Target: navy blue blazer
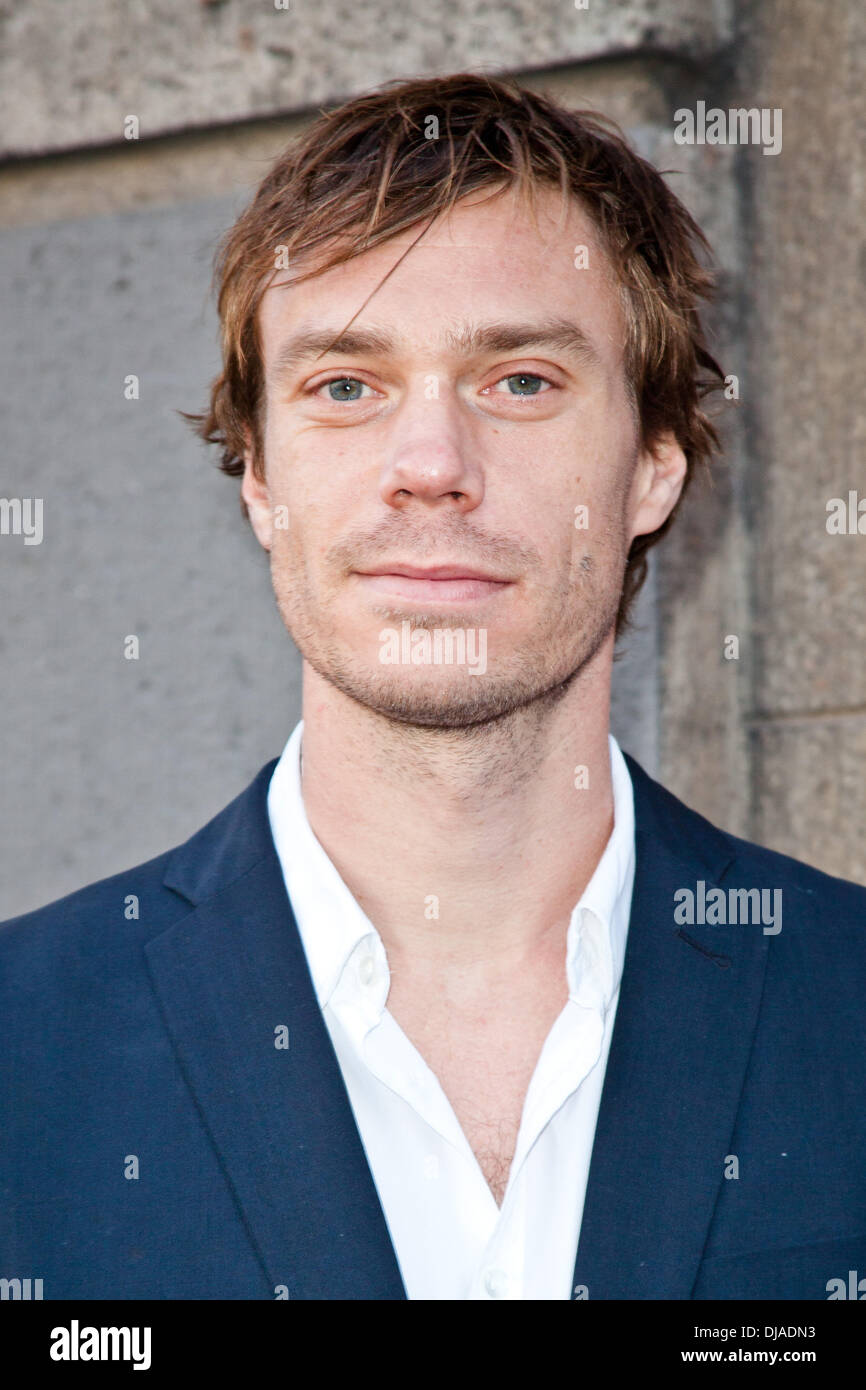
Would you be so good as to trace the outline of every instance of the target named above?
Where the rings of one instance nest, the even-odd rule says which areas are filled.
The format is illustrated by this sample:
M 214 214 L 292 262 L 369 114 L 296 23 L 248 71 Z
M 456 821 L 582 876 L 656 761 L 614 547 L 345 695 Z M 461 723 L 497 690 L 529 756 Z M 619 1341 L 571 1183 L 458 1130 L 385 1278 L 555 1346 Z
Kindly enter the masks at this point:
M 44 1299 L 405 1299 L 406 1292 L 341 1073 L 317 1002 L 269 828 L 265 802 L 273 760 L 241 795 L 181 847 L 13 921 L 0 928 L 1 1003 L 0 1278 L 42 1279 Z M 866 1266 L 866 890 L 722 832 L 671 795 L 628 756 L 636 801 L 636 876 L 620 998 L 600 1108 L 574 1275 L 575 1296 L 608 1299 L 827 1299 L 834 1279 L 854 1289 Z M 758 924 L 683 923 L 682 894 L 755 888 L 782 892 L 781 931 Z M 289 1028 L 289 1048 L 274 1046 L 281 1025 Z

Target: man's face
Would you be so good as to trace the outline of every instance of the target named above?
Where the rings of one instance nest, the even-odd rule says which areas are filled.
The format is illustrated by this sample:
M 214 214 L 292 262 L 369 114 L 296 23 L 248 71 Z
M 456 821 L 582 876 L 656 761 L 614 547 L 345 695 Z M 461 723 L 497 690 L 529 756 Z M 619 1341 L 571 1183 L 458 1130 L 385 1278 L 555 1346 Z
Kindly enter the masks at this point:
M 379 285 L 421 227 L 293 287 L 289 270 L 265 295 L 259 314 L 266 375 L 265 482 L 256 480 L 249 456 L 242 490 L 258 539 L 270 550 L 273 585 L 282 619 L 307 662 L 321 677 L 364 705 L 394 719 L 430 726 L 468 726 L 555 694 L 612 636 L 632 536 L 658 528 L 680 493 L 684 458 L 673 443 L 654 458 L 641 452 L 623 370 L 624 320 L 612 270 L 590 220 L 574 200 L 565 223 L 558 227 L 559 195 L 546 189 L 539 197 L 538 227 L 512 191 L 484 203 L 474 194 L 433 225 L 388 278 Z M 342 346 L 316 357 L 356 314 Z

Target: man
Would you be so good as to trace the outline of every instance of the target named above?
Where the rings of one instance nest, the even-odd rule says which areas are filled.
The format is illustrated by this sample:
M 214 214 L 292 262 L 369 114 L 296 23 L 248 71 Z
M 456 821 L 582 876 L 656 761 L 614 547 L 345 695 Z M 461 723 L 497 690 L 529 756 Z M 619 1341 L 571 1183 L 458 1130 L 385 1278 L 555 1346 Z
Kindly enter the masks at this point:
M 716 830 L 651 779 L 608 733 L 613 648 L 644 574 L 646 550 L 668 530 L 687 482 L 717 441 L 700 401 L 723 378 L 703 339 L 697 311 L 712 282 L 697 258 L 702 234 L 659 175 L 601 122 L 487 78 L 463 75 L 386 87 L 323 116 L 274 165 L 219 257 L 223 365 L 198 431 L 216 443 L 270 564 L 278 608 L 303 657 L 303 721 L 247 790 L 185 845 L 3 928 L 5 1096 L 2 1275 L 43 1279 L 45 1298 L 540 1299 L 827 1298 L 832 1280 L 866 1268 L 863 1023 L 865 890 Z

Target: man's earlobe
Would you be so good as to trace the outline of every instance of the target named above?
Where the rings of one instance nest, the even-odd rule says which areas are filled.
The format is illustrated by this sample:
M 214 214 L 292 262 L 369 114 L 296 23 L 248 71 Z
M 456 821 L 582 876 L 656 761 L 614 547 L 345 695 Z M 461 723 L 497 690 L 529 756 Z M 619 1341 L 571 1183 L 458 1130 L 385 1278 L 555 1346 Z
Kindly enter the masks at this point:
M 247 511 L 248 518 L 258 540 L 265 550 L 270 551 L 272 542 L 273 524 L 273 512 L 269 490 L 266 479 L 259 477 L 255 467 L 255 455 L 252 443 L 247 435 L 247 446 L 244 452 L 244 472 L 241 487 L 241 496 Z
M 632 538 L 638 535 L 651 534 L 664 524 L 680 497 L 689 470 L 682 446 L 671 432 L 667 432 L 641 453 L 634 481 L 632 524 L 631 530 Z

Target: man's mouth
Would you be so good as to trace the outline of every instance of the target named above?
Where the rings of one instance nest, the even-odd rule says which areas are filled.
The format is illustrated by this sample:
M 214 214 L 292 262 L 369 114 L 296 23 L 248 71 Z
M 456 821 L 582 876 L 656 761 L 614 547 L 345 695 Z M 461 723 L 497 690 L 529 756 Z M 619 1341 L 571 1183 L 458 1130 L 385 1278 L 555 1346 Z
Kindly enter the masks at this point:
M 355 573 L 367 589 L 413 602 L 475 602 L 503 593 L 514 581 L 465 564 L 445 564 L 422 566 L 393 562 Z

